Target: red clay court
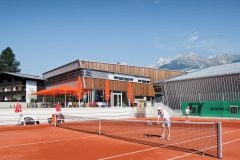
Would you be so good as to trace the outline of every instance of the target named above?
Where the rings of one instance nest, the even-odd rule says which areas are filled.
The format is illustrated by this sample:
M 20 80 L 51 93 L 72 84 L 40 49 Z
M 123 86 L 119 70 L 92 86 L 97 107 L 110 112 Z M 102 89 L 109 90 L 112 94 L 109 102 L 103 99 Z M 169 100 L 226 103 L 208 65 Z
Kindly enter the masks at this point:
M 10 126 L 0 127 L 0 160 L 51 160 L 64 160 L 68 159 L 75 160 L 163 160 L 188 159 L 201 160 L 199 159 L 213 160 L 218 158 L 207 156 L 203 156 L 193 153 L 169 148 L 164 145 L 160 146 L 145 145 L 143 144 L 116 139 L 101 135 L 85 133 L 67 129 L 45 125 L 38 125 L 34 126 Z M 223 152 L 223 159 L 232 160 L 238 160 L 240 157 L 240 153 L 238 149 L 240 146 L 240 121 L 234 120 L 222 120 Z M 195 119 L 191 121 L 205 121 L 201 119 Z M 117 130 L 121 130 L 120 126 Z M 193 145 L 190 141 L 190 145 Z

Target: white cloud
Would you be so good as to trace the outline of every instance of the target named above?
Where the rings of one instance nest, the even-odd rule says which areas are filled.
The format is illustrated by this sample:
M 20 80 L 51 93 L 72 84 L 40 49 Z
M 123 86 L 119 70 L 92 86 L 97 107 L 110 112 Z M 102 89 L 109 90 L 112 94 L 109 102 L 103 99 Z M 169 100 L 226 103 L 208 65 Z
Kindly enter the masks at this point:
M 210 59 L 215 58 L 217 56 L 215 55 L 211 55 L 207 57 Z
M 166 58 L 160 57 L 157 62 L 157 66 L 161 66 L 167 64 L 171 62 L 171 58 L 169 57 Z
M 158 68 L 157 65 L 155 65 L 149 64 L 151 65 L 147 65 L 146 67 L 151 68 Z
M 198 40 L 199 38 L 199 33 L 200 32 L 196 31 L 191 33 L 188 35 L 188 40 L 193 43 L 194 42 Z

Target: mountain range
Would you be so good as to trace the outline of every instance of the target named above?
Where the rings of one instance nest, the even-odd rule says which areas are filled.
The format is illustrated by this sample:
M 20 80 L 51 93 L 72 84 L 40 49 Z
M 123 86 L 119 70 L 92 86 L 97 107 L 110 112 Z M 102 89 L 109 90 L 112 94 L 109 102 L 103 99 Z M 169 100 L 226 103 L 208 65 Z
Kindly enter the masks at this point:
M 158 68 L 164 69 L 179 70 L 184 70 L 184 71 L 200 69 L 206 68 L 212 66 L 220 65 L 229 63 L 240 62 L 240 55 L 223 54 L 214 56 L 207 57 L 203 57 L 198 55 L 194 53 L 188 53 L 186 54 L 182 54 L 175 57 L 171 59 L 172 58 L 160 58 L 156 66 Z

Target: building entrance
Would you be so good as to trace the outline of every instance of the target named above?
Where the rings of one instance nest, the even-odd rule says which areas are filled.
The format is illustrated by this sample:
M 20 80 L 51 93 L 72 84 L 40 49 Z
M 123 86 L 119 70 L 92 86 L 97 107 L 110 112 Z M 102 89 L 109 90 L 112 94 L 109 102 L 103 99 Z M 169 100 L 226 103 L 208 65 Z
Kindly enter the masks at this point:
M 122 93 L 112 93 L 113 97 L 112 95 L 113 98 L 112 99 L 113 103 L 112 103 L 114 107 L 122 107 Z

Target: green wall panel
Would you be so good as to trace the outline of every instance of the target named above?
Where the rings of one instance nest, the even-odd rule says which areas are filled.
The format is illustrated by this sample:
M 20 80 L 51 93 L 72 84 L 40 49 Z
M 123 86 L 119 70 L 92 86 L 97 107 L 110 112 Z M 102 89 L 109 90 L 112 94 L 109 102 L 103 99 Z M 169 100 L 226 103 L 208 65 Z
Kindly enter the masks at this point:
M 187 106 L 190 106 L 190 115 L 193 116 L 197 116 L 216 117 L 225 117 L 240 118 L 240 101 L 223 101 L 215 102 L 211 101 L 213 102 L 182 102 L 182 112 L 183 116 L 185 114 L 185 110 Z M 233 112 L 235 113 L 231 113 L 231 111 Z

